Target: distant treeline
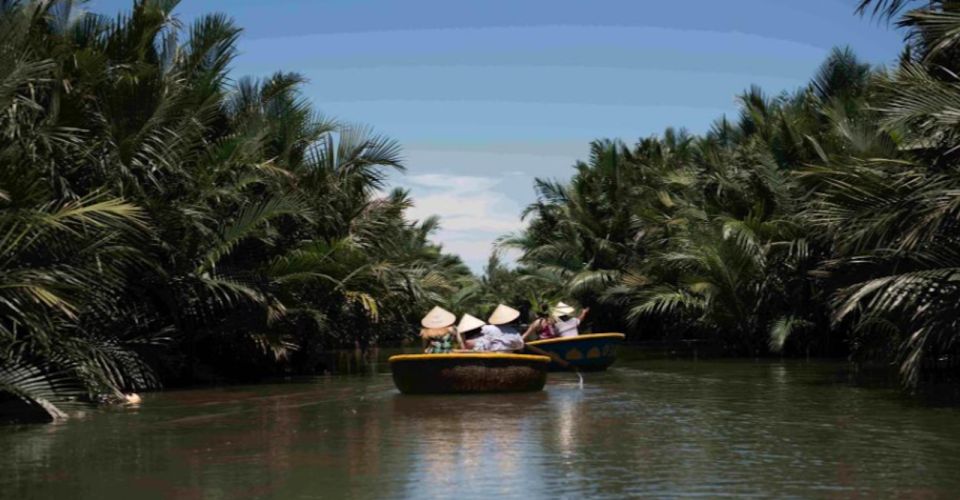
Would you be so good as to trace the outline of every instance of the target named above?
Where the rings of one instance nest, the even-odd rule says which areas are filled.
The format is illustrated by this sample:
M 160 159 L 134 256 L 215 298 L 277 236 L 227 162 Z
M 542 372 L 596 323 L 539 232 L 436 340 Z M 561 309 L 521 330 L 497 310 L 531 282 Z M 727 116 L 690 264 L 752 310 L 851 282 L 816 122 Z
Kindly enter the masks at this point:
M 719 119 L 703 136 L 672 129 L 631 146 L 610 139 L 593 142 L 589 161 L 579 163 L 570 182 L 537 181 L 538 201 L 528 208 L 529 228 L 504 240 L 523 252 L 521 278 L 571 295 L 592 306 L 601 329 L 628 328 L 633 339 L 699 339 L 725 354 L 742 355 L 781 353 L 852 356 L 899 364 L 903 383 L 912 387 L 941 366 L 956 367 L 960 349 L 960 110 L 960 21 L 957 2 L 863 1 L 859 13 L 896 21 L 908 37 L 897 67 L 879 70 L 861 62 L 847 49 L 834 50 L 808 85 L 789 95 L 770 96 L 753 87 L 740 96 L 740 116 Z

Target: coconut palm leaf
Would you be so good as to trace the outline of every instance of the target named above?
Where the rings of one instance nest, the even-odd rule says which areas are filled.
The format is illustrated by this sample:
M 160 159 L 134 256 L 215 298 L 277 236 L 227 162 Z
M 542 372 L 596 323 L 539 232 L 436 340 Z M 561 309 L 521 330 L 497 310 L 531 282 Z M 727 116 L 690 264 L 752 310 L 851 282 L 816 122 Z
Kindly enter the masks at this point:
M 86 391 L 70 371 L 48 367 L 43 367 L 20 361 L 0 365 L 0 393 L 6 393 L 15 396 L 29 405 L 37 407 L 47 414 L 51 420 L 61 420 L 67 418 L 65 410 L 79 405 L 78 401 L 86 395 Z

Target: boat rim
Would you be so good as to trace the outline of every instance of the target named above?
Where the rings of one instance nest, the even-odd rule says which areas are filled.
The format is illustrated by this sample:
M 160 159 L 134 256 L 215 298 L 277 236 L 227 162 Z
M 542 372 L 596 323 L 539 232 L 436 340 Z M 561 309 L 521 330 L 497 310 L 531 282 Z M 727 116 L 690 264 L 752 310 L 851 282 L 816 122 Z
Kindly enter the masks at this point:
M 407 361 L 439 360 L 460 359 L 506 359 L 528 361 L 534 361 L 546 363 L 551 361 L 550 356 L 507 353 L 483 352 L 475 353 L 446 353 L 424 354 L 406 354 L 394 355 L 388 358 L 388 362 Z
M 603 339 L 612 339 L 625 340 L 625 334 L 621 333 L 596 333 L 594 334 L 585 334 L 568 337 L 563 337 L 546 339 L 527 342 L 526 345 L 536 346 L 541 345 L 576 341 L 580 340 Z

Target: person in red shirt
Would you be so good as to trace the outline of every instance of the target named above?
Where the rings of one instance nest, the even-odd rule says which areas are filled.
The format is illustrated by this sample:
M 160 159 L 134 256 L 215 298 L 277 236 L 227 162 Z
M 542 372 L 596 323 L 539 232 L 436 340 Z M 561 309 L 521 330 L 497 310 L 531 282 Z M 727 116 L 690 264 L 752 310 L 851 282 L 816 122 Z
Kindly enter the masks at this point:
M 556 329 L 556 319 L 549 313 L 549 307 L 545 304 L 541 304 L 537 317 L 529 326 L 522 336 L 524 341 L 533 340 L 540 340 L 554 338 L 558 336 Z

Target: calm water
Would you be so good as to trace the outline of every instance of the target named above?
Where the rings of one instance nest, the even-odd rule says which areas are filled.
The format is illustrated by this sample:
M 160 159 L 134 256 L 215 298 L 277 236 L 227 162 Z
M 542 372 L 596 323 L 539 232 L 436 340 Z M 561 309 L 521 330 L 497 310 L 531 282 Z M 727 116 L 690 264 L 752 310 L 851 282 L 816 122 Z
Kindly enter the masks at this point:
M 839 364 L 774 362 L 623 361 L 604 374 L 587 374 L 581 390 L 574 374 L 552 374 L 544 392 L 518 395 L 411 397 L 398 394 L 388 374 L 320 378 L 309 382 L 151 393 L 140 408 L 97 410 L 65 424 L 0 428 L 0 496 L 12 498 L 350 498 L 525 496 L 531 497 L 718 496 L 838 497 L 865 496 L 938 498 L 960 496 L 960 409 L 924 406 L 887 390 L 858 388 L 838 380 Z

